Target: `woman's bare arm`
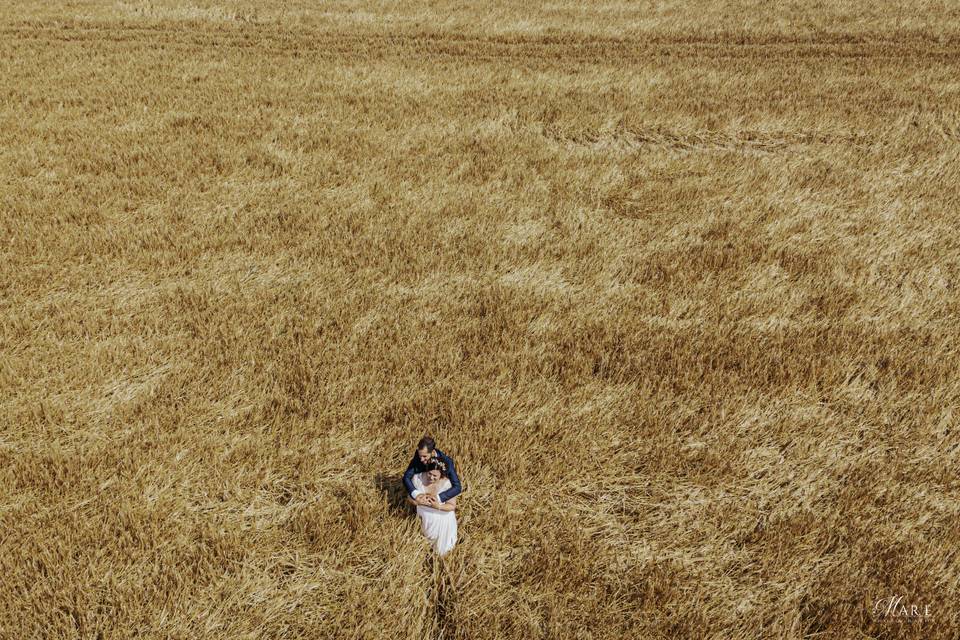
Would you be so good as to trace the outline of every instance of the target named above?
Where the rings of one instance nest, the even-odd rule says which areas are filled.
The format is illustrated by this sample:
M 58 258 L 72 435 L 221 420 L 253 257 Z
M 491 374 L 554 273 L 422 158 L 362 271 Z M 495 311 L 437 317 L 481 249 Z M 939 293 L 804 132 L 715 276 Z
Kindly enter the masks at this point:
M 448 501 L 440 504 L 434 508 L 445 511 L 455 511 L 457 502 L 456 496 Z

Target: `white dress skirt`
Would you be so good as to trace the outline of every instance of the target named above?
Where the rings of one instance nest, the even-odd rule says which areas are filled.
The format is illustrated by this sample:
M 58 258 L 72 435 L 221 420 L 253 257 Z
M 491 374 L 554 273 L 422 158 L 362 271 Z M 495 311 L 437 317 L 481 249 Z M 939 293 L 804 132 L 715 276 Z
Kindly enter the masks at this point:
M 455 546 L 457 539 L 457 522 L 455 511 L 445 511 L 426 506 L 417 505 L 417 514 L 421 521 L 421 528 L 423 535 L 431 541 L 434 549 L 439 555 L 443 556 Z M 414 475 L 413 483 L 416 490 L 425 491 L 424 481 L 427 476 L 426 472 Z M 438 493 L 448 490 L 452 486 L 448 478 L 442 478 L 439 482 Z

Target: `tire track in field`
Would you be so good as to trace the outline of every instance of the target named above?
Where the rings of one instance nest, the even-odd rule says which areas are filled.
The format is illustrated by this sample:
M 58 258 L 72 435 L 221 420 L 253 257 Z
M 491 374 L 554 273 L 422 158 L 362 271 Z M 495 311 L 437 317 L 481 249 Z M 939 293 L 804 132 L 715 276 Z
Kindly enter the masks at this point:
M 899 60 L 911 66 L 933 61 L 960 63 L 960 46 L 956 43 L 944 45 L 917 39 L 893 40 L 806 40 L 795 38 L 733 38 L 729 39 L 677 37 L 636 40 L 576 36 L 556 37 L 476 37 L 452 34 L 366 34 L 327 32 L 295 32 L 272 28 L 232 28 L 220 30 L 193 28 L 178 24 L 167 27 L 120 24 L 98 27 L 62 25 L 58 27 L 21 24 L 0 27 L 0 41 L 8 43 L 92 43 L 99 46 L 113 45 L 173 48 L 225 48 L 297 58 L 334 58 L 347 56 L 364 59 L 408 56 L 465 59 L 480 61 L 528 61 L 611 62 L 620 63 L 648 59 L 652 57 L 761 60 L 767 63 L 792 59 L 846 59 Z
M 817 132 L 755 132 L 745 131 L 738 133 L 712 132 L 684 133 L 654 128 L 604 132 L 592 132 L 571 135 L 553 131 L 545 132 L 546 137 L 560 144 L 596 150 L 615 149 L 627 151 L 636 149 L 661 148 L 677 151 L 744 151 L 769 154 L 795 147 L 815 147 L 837 145 L 866 149 L 878 142 L 876 138 L 863 134 L 837 134 Z
M 427 569 L 431 576 L 431 584 L 428 595 L 433 613 L 433 626 L 436 633 L 433 637 L 437 640 L 456 637 L 456 619 L 455 615 L 457 591 L 454 580 L 448 569 L 441 558 L 431 554 L 427 560 Z

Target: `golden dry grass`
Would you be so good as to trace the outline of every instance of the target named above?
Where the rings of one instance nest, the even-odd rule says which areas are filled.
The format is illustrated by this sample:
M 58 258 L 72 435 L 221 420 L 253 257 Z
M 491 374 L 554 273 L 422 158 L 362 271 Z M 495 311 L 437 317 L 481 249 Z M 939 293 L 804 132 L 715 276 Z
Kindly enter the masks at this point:
M 434 1 L 236 2 L 9 0 L 0 6 L 0 204 L 2 216 L 0 395 L 0 635 L 12 638 L 960 638 L 957 322 L 960 263 L 960 8 L 954 2 L 606 2 Z M 460 546 L 444 563 L 431 561 L 396 481 L 424 430 L 455 457 L 464 480 Z M 906 621 L 875 615 L 875 601 L 897 595 L 930 607 L 930 618 Z

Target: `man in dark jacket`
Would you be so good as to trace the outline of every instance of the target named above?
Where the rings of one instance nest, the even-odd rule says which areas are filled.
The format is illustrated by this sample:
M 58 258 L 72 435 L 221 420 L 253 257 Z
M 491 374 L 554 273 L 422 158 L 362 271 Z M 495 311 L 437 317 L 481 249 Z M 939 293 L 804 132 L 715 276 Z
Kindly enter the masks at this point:
M 439 502 L 445 502 L 461 493 L 462 487 L 451 458 L 435 447 L 435 441 L 429 436 L 424 436 L 418 443 L 416 452 L 403 476 L 403 482 L 411 498 L 419 504 L 426 506 L 436 503 L 437 498 L 425 494 L 415 489 L 413 482 L 415 474 L 425 471 L 430 460 L 436 458 L 446 465 L 446 474 L 451 484 L 451 488 L 439 494 Z

